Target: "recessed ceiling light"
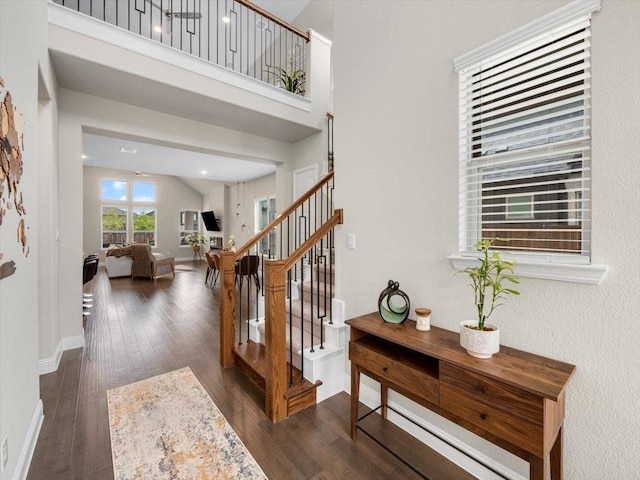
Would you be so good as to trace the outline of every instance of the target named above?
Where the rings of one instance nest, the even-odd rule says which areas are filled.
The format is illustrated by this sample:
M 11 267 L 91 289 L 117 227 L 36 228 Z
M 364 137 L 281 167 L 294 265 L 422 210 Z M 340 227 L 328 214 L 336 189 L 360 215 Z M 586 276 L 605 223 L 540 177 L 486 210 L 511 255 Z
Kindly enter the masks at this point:
M 199 172 L 203 175 L 207 175 L 208 172 L 205 170 L 201 170 L 201 172 Z
M 81 155 L 81 158 L 84 159 L 82 160 L 87 159 L 87 155 L 83 155 L 85 154 Z
M 229 16 L 227 15 L 226 15 L 222 17 L 222 21 L 225 23 L 230 23 L 230 21 L 231 21 Z
M 137 149 L 122 147 L 120 149 L 121 154 L 122 153 L 131 154 L 135 154 L 137 153 Z

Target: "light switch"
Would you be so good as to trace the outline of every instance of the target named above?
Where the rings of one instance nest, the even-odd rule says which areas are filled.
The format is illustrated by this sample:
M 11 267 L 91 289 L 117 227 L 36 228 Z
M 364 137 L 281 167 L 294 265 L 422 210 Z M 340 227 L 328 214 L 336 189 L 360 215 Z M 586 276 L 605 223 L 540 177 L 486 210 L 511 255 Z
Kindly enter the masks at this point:
M 355 233 L 349 233 L 348 235 L 348 239 L 347 248 L 350 249 L 355 249 L 356 247 L 356 237 Z

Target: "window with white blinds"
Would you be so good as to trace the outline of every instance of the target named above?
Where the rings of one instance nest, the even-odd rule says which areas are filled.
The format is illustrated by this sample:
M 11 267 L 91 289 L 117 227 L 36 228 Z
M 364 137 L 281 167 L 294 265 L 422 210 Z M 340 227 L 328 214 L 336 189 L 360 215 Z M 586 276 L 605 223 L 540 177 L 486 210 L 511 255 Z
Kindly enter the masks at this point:
M 588 263 L 590 259 L 591 164 L 590 145 L 591 92 L 590 73 L 590 13 L 581 12 L 577 19 L 574 14 L 562 24 L 548 25 L 525 36 L 516 34 L 499 48 L 492 44 L 485 55 L 477 50 L 456 60 L 460 92 L 460 254 L 474 253 L 474 244 L 481 239 L 505 238 L 508 242 L 496 241 L 494 245 L 517 254 L 525 254 L 528 259 L 560 257 L 570 263 Z

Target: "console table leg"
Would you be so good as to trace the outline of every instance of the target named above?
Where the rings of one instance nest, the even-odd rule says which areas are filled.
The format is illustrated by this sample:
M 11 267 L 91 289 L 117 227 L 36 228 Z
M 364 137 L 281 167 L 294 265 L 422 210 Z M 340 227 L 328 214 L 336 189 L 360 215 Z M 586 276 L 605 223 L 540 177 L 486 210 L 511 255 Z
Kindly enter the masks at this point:
M 530 465 L 530 477 L 529 475 L 530 480 L 545 480 L 546 462 L 544 458 L 536 457 L 534 455 L 530 455 L 529 461 Z
M 357 366 L 352 362 L 351 367 L 351 438 L 355 440 L 357 435 L 357 426 L 359 406 L 359 396 L 360 376 L 360 372 Z
M 563 468 L 562 467 L 562 455 L 563 429 L 564 428 L 560 427 L 554 444 L 550 452 L 551 480 L 561 480 Z
M 388 387 L 384 385 L 381 384 L 381 414 L 382 418 L 386 420 L 387 418 L 387 414 L 388 392 Z

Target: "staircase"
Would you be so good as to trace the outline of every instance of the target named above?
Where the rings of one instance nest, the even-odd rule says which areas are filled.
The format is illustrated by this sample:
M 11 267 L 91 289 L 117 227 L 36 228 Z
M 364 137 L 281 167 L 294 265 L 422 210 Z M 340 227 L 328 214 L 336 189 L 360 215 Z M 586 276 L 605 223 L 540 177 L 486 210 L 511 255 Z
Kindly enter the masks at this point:
M 332 300 L 335 292 L 333 255 L 325 254 L 326 258 L 331 257 L 332 264 L 314 261 L 303 270 L 301 280 L 292 282 L 291 290 L 286 302 L 286 339 L 288 350 L 292 353 L 288 361 L 299 370 L 304 371 L 302 352 L 306 350 L 313 354 L 317 350 L 325 350 L 326 337 L 325 324 L 333 324 L 331 313 Z M 265 332 L 265 321 L 258 323 L 256 341 L 264 344 Z
M 333 243 L 335 226 L 342 223 L 342 210 L 333 209 L 333 172 L 330 173 L 287 209 L 266 228 L 235 252 L 223 252 L 221 262 L 222 288 L 221 301 L 220 362 L 223 367 L 235 365 L 265 394 L 265 411 L 274 423 L 294 414 L 341 390 L 346 336 L 342 310 L 333 298 L 335 287 Z M 262 289 L 258 289 L 252 282 L 244 282 L 244 286 L 236 289 L 234 278 L 234 264 L 245 254 L 261 256 Z M 262 238 L 268 238 L 273 242 L 265 252 Z

